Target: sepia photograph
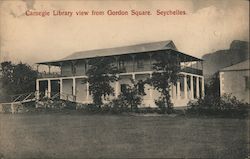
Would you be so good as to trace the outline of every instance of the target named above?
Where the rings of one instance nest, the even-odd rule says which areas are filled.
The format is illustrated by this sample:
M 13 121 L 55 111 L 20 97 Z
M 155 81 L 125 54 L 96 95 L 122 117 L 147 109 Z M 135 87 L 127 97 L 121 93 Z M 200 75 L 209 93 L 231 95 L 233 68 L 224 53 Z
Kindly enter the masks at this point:
M 0 0 L 0 159 L 87 159 L 91 158 L 120 159 L 250 159 L 250 67 L 249 44 L 249 0 L 102 0 Z

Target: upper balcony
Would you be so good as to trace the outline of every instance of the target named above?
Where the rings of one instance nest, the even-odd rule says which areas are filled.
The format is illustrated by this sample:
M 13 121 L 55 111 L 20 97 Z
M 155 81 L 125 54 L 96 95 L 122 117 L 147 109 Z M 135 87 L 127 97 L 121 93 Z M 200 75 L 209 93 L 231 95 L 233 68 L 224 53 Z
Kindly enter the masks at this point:
M 203 74 L 203 61 L 190 61 L 188 62 L 181 62 L 180 64 L 181 68 L 181 72 L 184 72 L 193 74 L 200 75 L 202 76 Z
M 201 75 L 201 76 L 203 75 L 202 64 L 203 63 L 197 63 L 196 65 L 196 63 L 193 65 L 181 65 L 180 70 L 180 72 L 183 72 L 192 74 Z M 138 65 L 140 66 L 136 65 L 135 66 L 132 64 L 130 64 L 128 65 L 122 69 L 124 73 L 135 72 L 136 72 L 153 71 L 152 67 L 154 66 L 149 64 Z
M 135 72 L 152 71 L 152 66 L 155 61 L 160 58 L 166 58 L 173 59 L 176 64 L 181 67 L 181 71 L 193 74 L 202 75 L 202 59 L 180 52 L 175 45 L 172 40 L 165 40 L 167 41 L 162 41 L 124 46 L 119 47 L 90 50 L 76 52 L 62 59 L 58 60 L 37 63 L 41 65 L 46 65 L 50 67 L 55 66 L 61 68 L 60 74 L 42 74 L 41 77 L 54 77 L 69 76 L 67 77 L 76 76 L 80 76 L 85 75 L 88 69 L 88 65 L 89 61 L 97 57 L 101 57 L 110 59 L 116 66 L 120 68 L 124 68 L 124 71 L 128 73 L 131 72 Z
M 183 72 L 197 75 L 201 75 L 202 77 L 203 73 L 203 70 L 197 69 L 198 68 L 186 67 L 181 67 L 181 72 Z
M 83 66 L 85 65 L 77 65 L 77 68 L 73 69 L 71 65 L 64 66 L 59 68 L 61 69 L 60 71 L 52 72 L 51 71 L 47 72 L 40 72 L 39 74 L 39 78 L 54 78 L 65 77 L 80 76 L 84 76 L 86 75 L 86 71 L 89 66 L 85 67 Z M 153 68 L 153 65 L 146 61 L 142 62 L 128 62 L 122 65 L 119 65 L 118 63 L 117 67 L 121 70 L 122 73 L 143 72 L 153 71 L 152 66 Z M 194 62 L 181 62 L 180 65 L 180 72 L 183 72 L 198 75 L 203 75 L 202 65 L 202 61 L 196 61 Z

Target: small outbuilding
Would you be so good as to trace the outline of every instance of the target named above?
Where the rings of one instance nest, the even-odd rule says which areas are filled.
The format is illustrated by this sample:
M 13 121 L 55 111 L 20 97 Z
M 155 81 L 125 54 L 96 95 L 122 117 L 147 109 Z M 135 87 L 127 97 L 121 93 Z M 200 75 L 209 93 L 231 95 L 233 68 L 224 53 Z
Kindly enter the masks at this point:
M 221 96 L 225 94 L 231 94 L 237 98 L 238 100 L 242 100 L 245 102 L 250 103 L 250 59 L 244 61 L 225 68 L 221 69 L 219 74 L 220 80 L 220 94 Z

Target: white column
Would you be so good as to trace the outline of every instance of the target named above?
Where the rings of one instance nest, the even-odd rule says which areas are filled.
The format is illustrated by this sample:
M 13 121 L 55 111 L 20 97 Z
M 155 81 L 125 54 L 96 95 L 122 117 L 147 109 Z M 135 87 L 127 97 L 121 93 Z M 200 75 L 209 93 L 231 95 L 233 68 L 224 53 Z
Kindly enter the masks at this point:
M 199 77 L 197 75 L 196 80 L 196 94 L 197 100 L 200 96 L 200 93 L 199 88 L 200 90 L 199 85 Z
M 201 87 L 202 91 L 202 97 L 201 95 L 202 99 L 205 95 L 205 90 L 204 77 L 202 77 L 202 89 Z
M 172 95 L 173 97 L 171 98 L 175 99 L 176 97 L 176 87 L 173 83 L 172 85 Z
M 39 64 L 37 64 L 37 71 L 39 74 Z
M 191 86 L 190 91 L 191 95 L 191 99 L 194 99 L 194 92 L 193 81 L 193 77 L 194 76 L 190 75 L 190 88 Z
M 135 73 L 132 73 L 132 79 L 135 80 Z
M 224 72 L 219 72 L 219 76 L 220 86 L 220 95 L 221 97 L 224 93 Z
M 170 93 L 171 100 L 173 100 L 173 84 L 171 83 L 169 91 Z
M 62 96 L 63 90 L 63 81 L 61 77 L 60 79 L 60 99 L 63 99 L 63 94 Z
M 12 114 L 15 114 L 15 108 L 14 103 L 11 103 L 11 110 Z
M 52 80 L 48 79 L 48 93 L 47 91 L 48 95 L 47 93 L 48 98 L 51 98 L 51 81 Z
M 116 76 L 118 80 L 116 81 L 115 82 L 115 98 L 117 98 L 118 97 L 120 92 L 119 85 L 119 75 L 116 75 Z
M 184 98 L 187 99 L 188 98 L 187 91 L 187 75 L 184 75 Z
M 76 79 L 75 78 L 71 79 L 73 80 L 73 99 L 75 102 L 76 94 Z
M 39 100 L 39 80 L 37 78 L 36 83 L 36 99 Z
M 116 81 L 115 84 L 115 97 L 117 98 L 119 95 L 119 81 Z
M 87 87 L 86 91 L 87 89 L 86 96 L 86 100 L 89 101 L 89 82 L 86 83 L 86 89 Z
M 177 99 L 180 99 L 181 94 L 180 93 L 180 81 L 178 79 L 177 84 Z

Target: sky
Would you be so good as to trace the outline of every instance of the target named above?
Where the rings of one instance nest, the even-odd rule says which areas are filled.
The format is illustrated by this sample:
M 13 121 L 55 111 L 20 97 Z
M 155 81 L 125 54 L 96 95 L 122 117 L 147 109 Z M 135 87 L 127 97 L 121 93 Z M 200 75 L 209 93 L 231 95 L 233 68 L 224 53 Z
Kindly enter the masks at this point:
M 21 62 L 28 63 L 32 65 L 37 62 L 46 61 L 57 60 L 69 55 L 77 51 L 107 48 L 151 42 L 167 40 L 173 40 L 179 51 L 198 57 L 219 50 L 228 49 L 230 44 L 234 40 L 240 40 L 249 41 L 249 1 L 245 0 L 223 0 L 219 1 L 208 0 L 160 0 L 151 1 L 141 0 L 117 1 L 113 0 L 109 1 L 73 0 L 68 1 L 62 0 L 55 0 L 51 1 L 41 0 L 0 0 L 0 61 L 11 60 L 15 62 Z M 49 11 L 49 12 L 61 10 L 66 11 L 90 11 L 95 10 L 104 11 L 105 15 L 101 16 L 49 16 L 45 17 L 37 16 L 25 16 L 26 10 L 37 11 Z M 114 11 L 123 10 L 129 11 L 133 9 L 136 10 L 147 10 L 151 11 L 152 16 L 108 16 L 105 11 L 112 10 Z M 171 16 L 160 16 L 155 14 L 158 9 L 163 11 L 174 10 L 186 11 L 187 15 Z

